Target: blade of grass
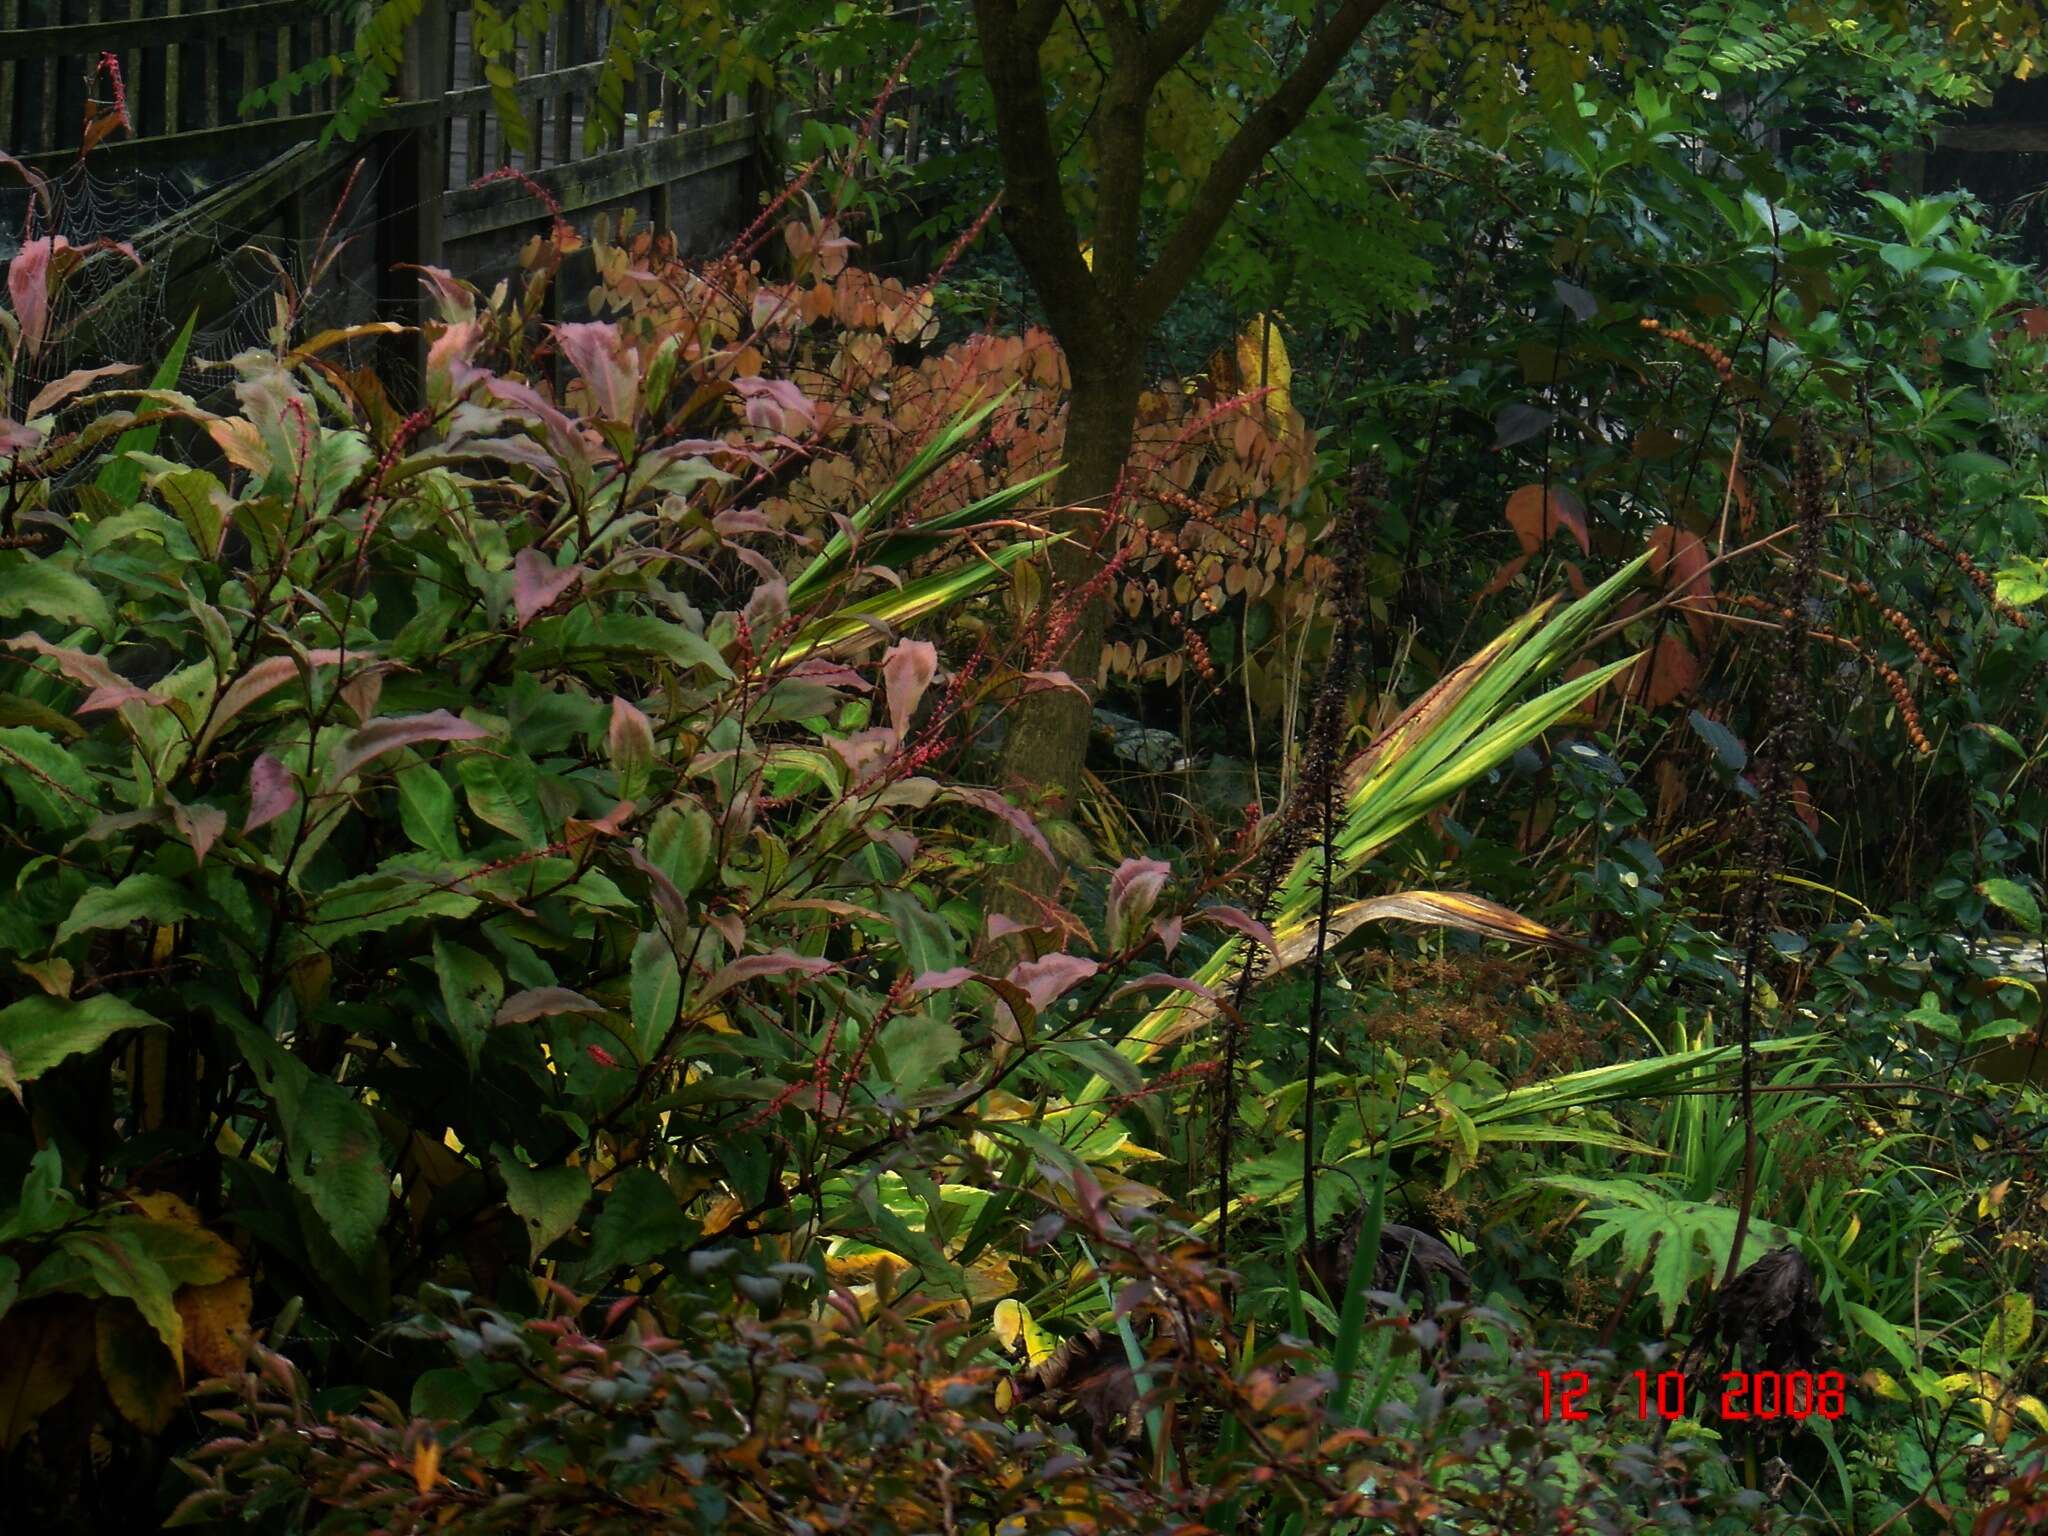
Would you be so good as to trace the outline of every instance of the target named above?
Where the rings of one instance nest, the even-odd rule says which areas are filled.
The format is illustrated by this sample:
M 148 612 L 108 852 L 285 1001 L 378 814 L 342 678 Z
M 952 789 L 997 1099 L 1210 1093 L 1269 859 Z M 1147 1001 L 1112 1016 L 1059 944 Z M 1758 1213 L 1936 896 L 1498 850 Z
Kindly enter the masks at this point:
M 127 454 L 152 451 L 160 431 L 157 423 L 128 428 L 117 440 L 111 455 L 103 465 L 94 485 L 124 507 L 132 503 L 140 491 L 142 469 Z M 198 312 L 195 308 L 152 377 L 149 388 L 168 391 L 177 385 L 195 328 Z

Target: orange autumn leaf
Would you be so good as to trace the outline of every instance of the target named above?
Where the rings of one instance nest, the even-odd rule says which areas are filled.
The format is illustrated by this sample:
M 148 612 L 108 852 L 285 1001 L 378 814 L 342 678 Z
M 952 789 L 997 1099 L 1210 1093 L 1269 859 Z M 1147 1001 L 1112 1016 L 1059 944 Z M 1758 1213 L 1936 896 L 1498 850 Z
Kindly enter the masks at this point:
M 1547 491 L 1540 483 L 1522 486 L 1509 497 L 1505 512 L 1506 520 L 1515 532 L 1525 553 L 1535 553 L 1546 540 L 1561 531 L 1569 533 L 1585 554 L 1591 551 L 1583 504 L 1576 494 L 1562 487 L 1552 486 Z
M 1703 540 L 1695 533 L 1668 524 L 1653 531 L 1649 539 L 1650 569 L 1681 608 L 1695 641 L 1704 646 L 1710 633 L 1711 583 L 1708 571 L 1709 558 Z

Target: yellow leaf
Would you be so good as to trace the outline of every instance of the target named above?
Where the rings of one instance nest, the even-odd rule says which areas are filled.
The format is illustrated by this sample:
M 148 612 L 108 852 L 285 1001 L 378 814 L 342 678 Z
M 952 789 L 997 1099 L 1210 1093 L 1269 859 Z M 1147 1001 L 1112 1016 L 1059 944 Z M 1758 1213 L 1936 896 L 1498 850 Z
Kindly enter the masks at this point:
M 444 1129 L 443 1143 L 452 1151 L 459 1155 L 464 1152 L 464 1145 L 452 1128 Z
M 1907 1401 L 1908 1395 L 1888 1373 L 1879 1369 L 1872 1369 L 1862 1373 L 1862 1383 L 1874 1396 L 1895 1401 Z
M 1093 265 L 1093 255 L 1092 240 L 1084 240 L 1080 247 L 1080 254 L 1085 267 L 1092 271 Z
M 153 1219 L 197 1226 L 202 1225 L 202 1219 L 196 1209 L 177 1195 L 167 1192 L 153 1192 L 130 1196 L 131 1203 Z
M 1013 1385 L 1006 1376 L 997 1382 L 994 1395 L 997 1412 L 1007 1413 L 1014 1404 L 1015 1397 Z
M 1018 1278 L 1007 1257 L 995 1254 L 978 1260 L 965 1270 L 966 1288 L 970 1302 L 979 1303 L 1010 1295 L 1018 1287 Z
M 1840 1248 L 1840 1253 L 1846 1255 L 1860 1233 L 1860 1216 L 1852 1214 L 1842 1242 Z
M 198 1369 L 194 1374 L 217 1377 L 229 1376 L 242 1369 L 252 1306 L 251 1283 L 246 1276 L 238 1276 L 210 1285 L 184 1287 L 173 1300 L 184 1326 L 183 1346 L 187 1358 Z
M 413 1459 L 412 1470 L 417 1490 L 423 1494 L 432 1490 L 440 1481 L 441 1448 L 436 1440 L 429 1438 L 421 1441 L 416 1448 Z
M 1020 1343 L 1029 1314 L 1024 1304 L 1014 1299 L 1005 1299 L 996 1304 L 992 1318 L 992 1330 L 1000 1345 L 1006 1350 L 1014 1351 Z
M 2044 1433 L 2048 1433 L 2048 1405 L 2044 1405 L 2041 1399 L 2030 1395 L 2023 1395 L 2016 1398 L 2017 1408 L 2035 1423 Z
M 1272 316 L 1260 314 L 1254 316 L 1237 341 L 1238 371 L 1247 392 L 1270 391 L 1264 396 L 1263 410 L 1275 436 L 1285 434 L 1291 410 L 1291 363 L 1278 327 Z
M 745 1207 L 740 1200 L 728 1195 L 715 1200 L 706 1216 L 702 1234 L 707 1237 L 715 1235 L 723 1230 L 744 1211 Z

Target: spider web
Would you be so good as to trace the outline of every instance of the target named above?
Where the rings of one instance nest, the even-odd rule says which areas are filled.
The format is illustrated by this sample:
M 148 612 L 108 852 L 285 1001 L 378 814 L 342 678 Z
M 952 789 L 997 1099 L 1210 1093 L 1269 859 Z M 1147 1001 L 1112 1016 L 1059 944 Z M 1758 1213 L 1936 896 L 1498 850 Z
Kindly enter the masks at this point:
M 10 264 L 25 240 L 54 235 L 90 254 L 51 297 L 45 345 L 36 356 L 18 359 L 14 406 L 21 407 L 41 386 L 75 369 L 128 363 L 136 373 L 104 381 L 105 388 L 147 385 L 195 310 L 198 317 L 175 387 L 203 403 L 220 400 L 234 381 L 229 361 L 245 349 L 268 347 L 282 321 L 294 339 L 374 318 L 378 305 L 377 220 L 407 218 L 406 209 L 377 209 L 375 158 L 354 165 L 307 144 L 161 169 L 106 164 L 81 156 L 32 191 L 17 179 L 0 188 L 0 271 Z M 332 221 L 301 232 L 285 228 L 280 210 L 292 194 L 319 180 L 332 180 L 334 196 L 310 200 L 336 209 Z M 358 341 L 334 356 L 346 364 L 369 360 L 370 344 Z M 278 196 L 246 197 L 252 175 L 274 180 Z

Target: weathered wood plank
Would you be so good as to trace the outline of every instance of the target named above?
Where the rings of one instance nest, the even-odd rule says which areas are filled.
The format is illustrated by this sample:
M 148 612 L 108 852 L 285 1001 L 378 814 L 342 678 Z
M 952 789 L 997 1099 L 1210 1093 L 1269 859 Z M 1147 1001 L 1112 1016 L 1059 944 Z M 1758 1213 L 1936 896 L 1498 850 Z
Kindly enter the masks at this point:
M 258 0 L 250 4 L 209 11 L 197 10 L 151 19 L 112 20 L 33 28 L 10 27 L 0 33 L 0 61 L 77 60 L 82 64 L 105 52 L 120 52 L 145 46 L 250 36 L 261 26 L 280 24 L 304 13 L 306 0 Z
M 1935 143 L 1942 149 L 1979 153 L 2048 153 L 2048 123 L 2008 123 L 1974 127 L 1953 127 L 1940 130 Z
M 752 121 L 742 119 L 663 137 L 537 173 L 533 179 L 557 199 L 564 215 L 624 198 L 659 182 L 673 181 L 744 161 L 752 153 Z M 547 219 L 548 213 L 541 201 L 512 183 L 450 192 L 443 209 L 443 240 L 449 243 L 501 229 Z

